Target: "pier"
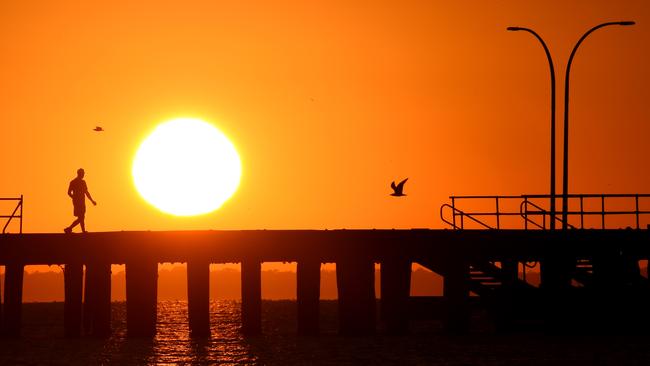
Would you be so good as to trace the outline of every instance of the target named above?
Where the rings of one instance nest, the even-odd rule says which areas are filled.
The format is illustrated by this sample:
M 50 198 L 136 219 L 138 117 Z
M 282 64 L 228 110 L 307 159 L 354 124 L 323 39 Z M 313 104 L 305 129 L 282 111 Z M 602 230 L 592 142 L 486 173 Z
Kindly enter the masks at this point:
M 336 263 L 339 310 L 339 328 L 342 335 L 362 335 L 376 332 L 379 320 L 388 334 L 408 333 L 411 265 L 417 263 L 444 277 L 444 323 L 447 333 L 464 334 L 470 329 L 469 308 L 476 300 L 491 313 L 503 330 L 511 329 L 522 311 L 537 316 L 549 325 L 566 326 L 564 320 L 575 313 L 590 314 L 600 322 L 612 318 L 619 325 L 622 310 L 631 328 L 639 325 L 640 315 L 647 313 L 650 290 L 647 277 L 641 274 L 639 262 L 650 259 L 650 232 L 645 229 L 570 230 L 566 231 L 534 230 L 413 230 L 285 230 L 118 232 L 75 234 L 5 234 L 0 237 L 0 265 L 5 267 L 4 295 L 0 327 L 6 336 L 20 336 L 23 272 L 25 265 L 64 265 L 65 298 L 64 317 L 65 334 L 71 338 L 82 335 L 105 336 L 110 335 L 110 265 L 126 264 L 127 332 L 129 337 L 152 337 L 156 332 L 157 269 L 158 263 L 187 263 L 189 326 L 192 337 L 209 336 L 209 265 L 213 263 L 241 263 L 242 291 L 242 332 L 251 336 L 261 333 L 261 264 L 265 262 L 297 262 L 297 333 L 308 335 L 318 334 L 320 269 L 322 263 Z M 522 273 L 523 264 L 540 262 L 542 283 L 539 287 L 528 283 Z M 381 278 L 380 314 L 376 313 L 377 296 L 374 289 L 375 264 L 380 264 Z

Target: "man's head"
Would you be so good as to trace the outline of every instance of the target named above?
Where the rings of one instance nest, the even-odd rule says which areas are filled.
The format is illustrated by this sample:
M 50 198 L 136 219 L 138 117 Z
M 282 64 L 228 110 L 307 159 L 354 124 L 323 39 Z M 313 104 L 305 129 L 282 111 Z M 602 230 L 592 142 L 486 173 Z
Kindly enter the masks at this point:
M 77 170 L 77 175 L 79 178 L 83 178 L 85 174 L 85 172 L 83 168 L 81 168 Z

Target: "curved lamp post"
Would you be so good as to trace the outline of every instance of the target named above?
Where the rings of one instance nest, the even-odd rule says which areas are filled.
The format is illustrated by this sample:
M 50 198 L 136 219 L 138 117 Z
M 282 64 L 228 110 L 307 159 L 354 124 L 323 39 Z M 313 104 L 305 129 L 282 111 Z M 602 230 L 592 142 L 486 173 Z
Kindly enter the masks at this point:
M 556 204 L 555 201 L 555 180 L 556 182 L 555 173 L 555 150 L 556 152 L 555 143 L 555 138 L 556 134 L 555 129 L 556 89 L 555 73 L 553 61 L 549 50 L 544 40 L 536 32 L 531 29 L 523 27 L 508 27 L 507 31 L 524 31 L 530 33 L 538 39 L 542 46 L 546 54 L 548 60 L 550 72 L 551 82 L 551 133 L 550 174 L 550 229 L 554 231 L 555 227 Z
M 578 41 L 575 45 L 570 55 L 566 68 L 565 83 L 564 106 L 564 133 L 563 164 L 563 181 L 562 214 L 562 228 L 566 231 L 568 224 L 568 142 L 569 120 L 569 86 L 571 65 L 577 50 L 586 37 L 588 36 L 593 32 L 601 28 L 614 25 L 627 26 L 635 25 L 635 21 L 619 21 L 617 22 L 608 22 L 597 25 L 586 32 Z

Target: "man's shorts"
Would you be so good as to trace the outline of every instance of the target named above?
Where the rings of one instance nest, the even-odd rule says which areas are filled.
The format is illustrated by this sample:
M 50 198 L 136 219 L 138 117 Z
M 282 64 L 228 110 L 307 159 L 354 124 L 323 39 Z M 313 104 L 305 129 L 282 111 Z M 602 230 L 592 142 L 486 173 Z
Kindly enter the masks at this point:
M 74 213 L 73 211 L 74 216 L 78 217 L 82 217 L 85 216 L 86 208 L 85 203 L 81 204 L 74 204 Z

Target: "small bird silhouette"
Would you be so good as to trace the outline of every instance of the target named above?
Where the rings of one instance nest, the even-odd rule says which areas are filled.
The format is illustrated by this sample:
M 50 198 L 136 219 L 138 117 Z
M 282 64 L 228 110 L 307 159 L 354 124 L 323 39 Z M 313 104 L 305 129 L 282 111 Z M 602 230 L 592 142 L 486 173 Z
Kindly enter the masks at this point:
M 92 130 L 98 132 L 102 132 L 105 130 L 102 127 L 98 126 L 97 126 Z
M 394 192 L 390 195 L 393 196 L 399 197 L 402 196 L 406 196 L 403 192 L 404 185 L 408 179 L 409 178 L 407 178 L 403 180 L 398 184 L 396 185 L 394 180 L 391 184 L 391 188 L 392 188 Z

